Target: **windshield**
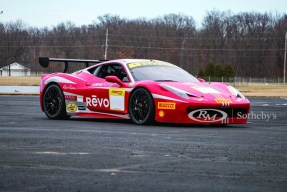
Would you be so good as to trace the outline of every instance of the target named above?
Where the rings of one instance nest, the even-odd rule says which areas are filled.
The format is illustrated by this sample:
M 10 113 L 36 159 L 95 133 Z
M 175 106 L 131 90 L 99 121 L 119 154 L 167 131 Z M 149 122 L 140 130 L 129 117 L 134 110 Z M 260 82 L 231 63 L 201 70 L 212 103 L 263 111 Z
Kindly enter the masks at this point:
M 184 70 L 176 66 L 169 64 L 171 65 L 144 65 L 133 67 L 129 67 L 132 65 L 128 65 L 135 81 L 144 80 L 163 81 L 167 81 L 188 82 L 199 82 L 196 78 Z

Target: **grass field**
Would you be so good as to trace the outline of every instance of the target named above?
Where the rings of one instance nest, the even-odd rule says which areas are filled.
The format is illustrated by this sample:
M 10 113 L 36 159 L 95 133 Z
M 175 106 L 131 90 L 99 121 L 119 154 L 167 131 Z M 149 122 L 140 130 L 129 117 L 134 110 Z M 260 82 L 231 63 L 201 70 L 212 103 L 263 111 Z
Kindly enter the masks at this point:
M 254 83 L 250 83 L 252 84 L 244 85 L 239 85 L 235 87 L 242 92 L 245 96 L 264 97 L 287 97 L 287 83 L 286 85 L 278 84 L 274 84 Z M 40 77 L 0 77 L 0 86 L 35 86 L 40 85 Z
M 40 81 L 41 77 L 0 77 L 0 86 L 36 86 L 40 85 Z
M 284 84 L 273 84 L 255 83 L 250 83 L 252 84 L 244 85 L 240 85 L 236 86 L 237 89 L 242 92 L 245 96 L 264 97 L 287 97 L 287 84 L 283 85 Z

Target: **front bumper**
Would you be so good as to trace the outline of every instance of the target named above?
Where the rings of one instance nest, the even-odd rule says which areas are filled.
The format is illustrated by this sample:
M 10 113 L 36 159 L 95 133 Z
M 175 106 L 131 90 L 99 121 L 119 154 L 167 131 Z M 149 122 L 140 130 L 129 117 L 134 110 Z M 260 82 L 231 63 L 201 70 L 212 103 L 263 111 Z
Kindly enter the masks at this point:
M 248 119 L 248 115 L 250 108 L 250 104 L 248 100 L 244 102 L 238 103 L 231 103 L 228 107 L 224 107 L 220 104 L 216 103 L 194 103 L 178 102 L 174 102 L 174 108 L 163 108 L 157 103 L 165 103 L 162 101 L 155 101 L 156 107 L 155 116 L 155 120 L 159 122 L 174 123 L 199 124 L 245 124 Z

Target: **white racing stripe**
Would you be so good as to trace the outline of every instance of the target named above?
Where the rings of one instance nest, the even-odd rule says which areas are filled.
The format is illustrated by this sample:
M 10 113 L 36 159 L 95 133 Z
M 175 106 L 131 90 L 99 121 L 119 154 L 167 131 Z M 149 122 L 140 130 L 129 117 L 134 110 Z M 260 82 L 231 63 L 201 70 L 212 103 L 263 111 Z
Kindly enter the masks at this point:
M 66 95 L 73 96 L 83 96 L 81 95 L 75 94 L 68 92 L 63 92 L 66 97 Z
M 56 77 L 51 77 L 47 79 L 47 80 L 43 83 L 47 85 L 48 84 L 51 82 L 63 83 L 72 84 L 76 84 L 76 83 L 67 79 L 61 77 L 55 76 Z
M 152 94 L 153 98 L 163 99 L 175 101 L 181 102 L 188 103 L 188 102 L 180 100 L 165 96 L 157 94 Z
M 126 119 L 130 119 L 129 115 L 127 114 L 123 115 L 117 114 L 107 113 L 101 112 L 91 111 L 88 109 L 82 111 L 81 112 L 71 113 L 73 116 L 75 115 L 84 113 L 95 114 L 107 115 L 111 116 L 118 117 Z

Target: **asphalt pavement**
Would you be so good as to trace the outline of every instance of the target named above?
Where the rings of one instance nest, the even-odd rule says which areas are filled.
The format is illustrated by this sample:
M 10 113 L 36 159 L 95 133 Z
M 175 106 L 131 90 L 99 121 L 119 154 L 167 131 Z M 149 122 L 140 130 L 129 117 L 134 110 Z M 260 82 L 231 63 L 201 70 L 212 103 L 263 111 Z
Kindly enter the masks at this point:
M 212 191 L 282 191 L 287 192 L 287 98 L 250 98 L 252 106 L 248 124 L 244 125 L 216 126 L 199 126 L 164 124 L 157 124 L 150 126 L 137 126 L 128 121 L 108 120 L 84 118 L 72 118 L 68 120 L 49 120 L 40 110 L 38 96 L 24 96 L 0 95 L 0 191 L 114 191 Z

